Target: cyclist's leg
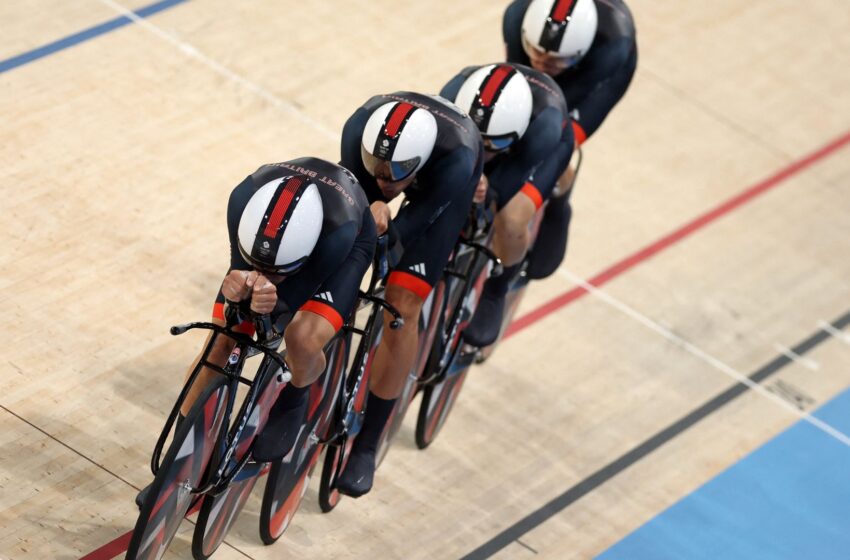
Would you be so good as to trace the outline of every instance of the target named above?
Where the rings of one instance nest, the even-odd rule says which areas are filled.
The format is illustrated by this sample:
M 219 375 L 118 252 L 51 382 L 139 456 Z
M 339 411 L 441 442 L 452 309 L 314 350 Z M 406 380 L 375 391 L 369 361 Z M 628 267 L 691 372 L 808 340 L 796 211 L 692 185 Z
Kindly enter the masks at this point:
M 555 271 L 562 261 L 565 255 L 572 212 L 570 197 L 575 184 L 577 169 L 579 146 L 593 135 L 613 108 L 620 100 L 628 89 L 636 68 L 637 51 L 629 53 L 612 53 L 616 56 L 628 57 L 626 63 L 620 66 L 616 73 L 605 80 L 585 99 L 581 101 L 574 107 L 577 120 L 573 120 L 570 129 L 574 138 L 575 150 L 567 165 L 559 172 L 558 187 L 546 209 L 540 228 L 538 238 L 543 241 L 535 246 L 530 256 L 527 272 L 530 279 L 539 279 L 547 277 Z
M 355 442 L 346 467 L 337 482 L 337 488 L 343 493 L 357 497 L 371 490 L 375 467 L 377 447 L 382 433 L 416 358 L 418 342 L 418 321 L 423 303 L 441 275 L 468 216 L 469 205 L 452 202 L 423 235 L 406 247 L 402 258 L 387 280 L 386 300 L 402 314 L 404 327 L 394 330 L 389 328 L 390 315 L 385 313 L 383 337 L 375 355 L 371 370 L 370 389 L 363 426 Z M 472 193 L 473 185 L 464 192 Z
M 360 231 L 353 244 L 333 235 L 329 236 L 326 242 L 335 247 L 350 247 L 341 258 L 320 256 L 316 270 L 333 271 L 315 288 L 316 282 L 309 271 L 289 290 L 290 294 L 304 293 L 304 287 L 311 287 L 312 297 L 298 307 L 299 302 L 287 301 L 287 305 L 299 309 L 285 330 L 284 335 L 287 351 L 286 361 L 293 378 L 281 392 L 270 413 L 268 423 L 257 439 L 253 453 L 255 459 L 262 462 L 275 460 L 286 455 L 294 444 L 300 429 L 307 418 L 310 385 L 324 372 L 326 364 L 324 348 L 342 326 L 345 318 L 351 313 L 354 307 L 361 278 L 369 267 L 374 249 L 374 224 Z M 324 255 L 334 254 L 325 250 Z
M 485 283 L 472 319 L 465 329 L 463 335 L 466 342 L 476 346 L 483 347 L 493 343 L 498 336 L 504 311 L 505 299 L 509 286 L 518 272 L 529 246 L 529 225 L 536 211 L 544 200 L 540 190 L 529 180 L 498 212 L 494 221 L 494 229 L 493 248 L 496 255 L 502 260 L 504 267 L 502 274 L 498 276 L 491 276 Z
M 530 279 L 538 279 L 546 277 L 555 271 L 563 258 L 566 248 L 569 221 L 572 213 L 569 201 L 571 182 L 575 172 L 570 162 L 576 159 L 577 150 L 573 150 L 574 141 L 571 127 L 567 127 L 556 154 L 544 162 L 535 174 L 535 179 L 543 188 L 548 187 L 550 195 L 538 231 L 534 245 L 530 250 L 528 267 L 526 271 Z

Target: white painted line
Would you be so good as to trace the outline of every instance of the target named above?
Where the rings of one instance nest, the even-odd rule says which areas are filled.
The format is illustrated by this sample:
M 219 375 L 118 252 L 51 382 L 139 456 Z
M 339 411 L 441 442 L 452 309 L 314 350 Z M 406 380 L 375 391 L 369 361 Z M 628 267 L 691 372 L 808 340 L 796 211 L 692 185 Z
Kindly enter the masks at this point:
M 849 334 L 837 329 L 831 324 L 825 321 L 819 321 L 818 324 L 819 328 L 841 341 L 849 345 L 850 345 L 850 334 Z
M 796 353 L 792 350 L 778 343 L 774 343 L 773 347 L 778 351 L 793 361 L 812 371 L 816 371 L 820 369 L 820 367 L 818 363 L 812 359 L 806 358 Z
M 804 411 L 800 411 L 790 403 L 761 385 L 756 383 L 724 362 L 716 358 L 662 326 L 655 321 L 605 292 L 588 283 L 583 279 L 560 267 L 557 271 L 570 281 L 586 290 L 591 294 L 659 334 L 672 343 L 709 364 L 713 367 L 735 380 L 745 385 L 756 393 L 766 398 L 792 414 L 805 421 L 850 448 L 850 436 Z
M 304 123 L 311 126 L 331 140 L 337 142 L 339 137 L 339 131 L 334 131 L 319 121 L 311 117 L 290 102 L 278 96 L 261 86 L 245 78 L 213 59 L 204 54 L 193 45 L 183 40 L 151 22 L 149 18 L 141 18 L 130 10 L 112 0 L 99 0 L 104 4 L 141 26 L 161 39 L 173 45 L 185 55 L 198 61 L 220 75 L 252 92 L 275 107 L 295 117 Z

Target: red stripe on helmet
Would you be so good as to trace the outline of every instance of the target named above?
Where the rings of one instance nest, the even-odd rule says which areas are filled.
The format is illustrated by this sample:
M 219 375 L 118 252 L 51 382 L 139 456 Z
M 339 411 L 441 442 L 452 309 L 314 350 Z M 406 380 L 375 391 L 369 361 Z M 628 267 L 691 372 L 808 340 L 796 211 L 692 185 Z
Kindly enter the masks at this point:
M 552 20 L 559 22 L 563 22 L 567 17 L 570 13 L 575 0 L 558 0 L 558 1 L 552 12 Z
M 492 104 L 495 95 L 506 78 L 512 73 L 513 69 L 509 66 L 502 65 L 495 70 L 485 82 L 480 98 L 481 105 L 484 107 L 488 107 Z
M 277 201 L 266 226 L 262 234 L 269 238 L 275 238 L 282 221 L 297 191 L 302 183 L 302 179 L 295 177 L 289 180 Z
M 390 137 L 394 137 L 398 133 L 401 126 L 408 114 L 414 110 L 414 107 L 408 103 L 398 103 L 394 108 L 385 128 L 385 134 Z

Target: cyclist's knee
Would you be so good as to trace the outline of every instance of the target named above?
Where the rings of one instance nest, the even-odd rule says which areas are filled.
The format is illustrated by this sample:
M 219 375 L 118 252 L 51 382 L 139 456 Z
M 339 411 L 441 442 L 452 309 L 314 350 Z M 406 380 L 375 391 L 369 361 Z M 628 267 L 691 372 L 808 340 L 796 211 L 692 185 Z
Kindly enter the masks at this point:
M 572 164 L 567 166 L 563 173 L 557 181 L 557 185 L 552 195 L 556 197 L 562 196 L 570 192 L 575 183 L 576 171 L 575 167 Z
M 325 346 L 335 334 L 335 330 L 328 320 L 321 316 L 306 312 L 298 312 L 285 330 L 284 339 L 288 355 L 294 359 L 305 358 L 322 353 Z
M 386 287 L 386 300 L 391 305 L 401 314 L 406 324 L 416 325 L 424 301 L 422 297 L 409 289 L 398 285 L 391 284 Z
M 496 227 L 504 231 L 517 235 L 523 235 L 527 229 L 536 209 L 534 202 L 522 193 L 517 193 L 501 211 L 496 215 Z

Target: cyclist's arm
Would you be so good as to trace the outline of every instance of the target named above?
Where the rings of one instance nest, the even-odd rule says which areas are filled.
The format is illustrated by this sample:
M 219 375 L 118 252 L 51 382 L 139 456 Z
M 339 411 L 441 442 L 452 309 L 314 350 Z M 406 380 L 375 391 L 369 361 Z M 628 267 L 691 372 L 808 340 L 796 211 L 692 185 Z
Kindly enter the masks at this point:
M 238 297 L 232 290 L 228 290 L 225 285 L 230 275 L 234 275 L 234 281 L 238 275 L 246 275 L 253 269 L 242 256 L 238 248 L 238 225 L 242 212 L 251 196 L 253 190 L 253 179 L 249 176 L 233 190 L 228 201 L 227 214 L 227 223 L 230 246 L 230 265 L 217 295 L 213 309 L 213 321 L 223 325 L 227 314 L 236 322 L 243 320 L 244 325 L 240 325 L 240 330 L 247 332 L 252 331 L 252 326 L 247 319 L 249 315 L 250 297 Z M 226 300 L 241 302 L 236 310 L 226 310 Z
M 530 60 L 522 46 L 521 32 L 522 20 L 529 2 L 528 0 L 516 0 L 508 6 L 503 17 L 503 37 L 506 49 L 506 61 L 513 62 L 526 65 L 530 65 Z
M 241 215 L 252 195 L 254 191 L 253 179 L 249 176 L 233 190 L 228 201 L 227 214 L 227 223 L 230 246 L 230 265 L 228 272 L 235 270 L 252 270 L 251 266 L 242 256 L 238 244 L 238 227 Z
M 536 167 L 557 149 L 561 136 L 562 116 L 556 108 L 550 107 L 540 113 L 530 124 L 522 139 L 516 147 L 516 151 L 488 175 L 488 179 L 491 185 L 498 186 L 497 190 L 509 199 L 498 201 L 502 205 L 506 204 L 513 195 L 520 190 Z
M 579 146 L 598 129 L 607 116 L 622 97 L 633 69 L 628 69 L 633 62 L 634 37 L 624 37 L 598 46 L 596 50 L 591 50 L 586 60 L 582 62 L 581 74 L 570 79 L 577 83 L 592 83 L 592 87 L 572 101 L 569 108 L 572 116 L 572 124 L 577 147 Z
M 427 230 L 451 204 L 467 205 L 471 202 L 476 184 L 471 184 L 471 173 L 475 167 L 470 150 L 460 148 L 438 160 L 427 172 L 421 172 L 417 180 L 421 190 L 411 202 L 402 208 L 393 221 L 403 246 L 407 246 L 416 239 L 425 234 Z

